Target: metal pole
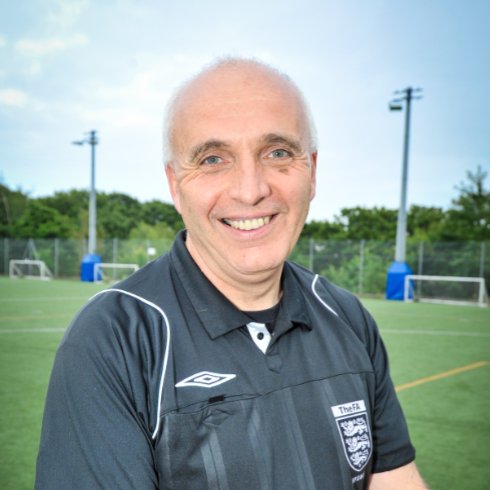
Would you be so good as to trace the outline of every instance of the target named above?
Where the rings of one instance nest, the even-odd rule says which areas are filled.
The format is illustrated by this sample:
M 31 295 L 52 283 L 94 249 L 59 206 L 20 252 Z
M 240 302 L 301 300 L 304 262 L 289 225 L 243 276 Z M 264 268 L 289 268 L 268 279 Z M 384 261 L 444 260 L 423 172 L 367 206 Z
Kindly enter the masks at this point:
M 95 147 L 98 143 L 97 134 L 95 130 L 89 131 L 89 137 L 79 141 L 74 141 L 71 143 L 78 145 L 83 145 L 87 143 L 91 145 L 91 178 L 89 200 L 89 225 L 88 254 L 94 254 L 96 249 L 96 202 L 95 179 Z
M 89 241 L 88 250 L 89 254 L 95 253 L 96 247 L 96 202 L 95 179 L 95 145 L 97 144 L 96 131 L 92 130 L 90 134 L 89 144 L 91 145 L 91 184 L 90 188 L 89 211 Z
M 405 90 L 406 95 L 405 122 L 404 147 L 403 152 L 401 191 L 400 206 L 398 212 L 396 242 L 395 261 L 400 262 L 405 262 L 406 254 L 406 212 L 407 192 L 408 170 L 409 143 L 410 123 L 410 113 L 412 93 L 412 88 L 410 87 Z

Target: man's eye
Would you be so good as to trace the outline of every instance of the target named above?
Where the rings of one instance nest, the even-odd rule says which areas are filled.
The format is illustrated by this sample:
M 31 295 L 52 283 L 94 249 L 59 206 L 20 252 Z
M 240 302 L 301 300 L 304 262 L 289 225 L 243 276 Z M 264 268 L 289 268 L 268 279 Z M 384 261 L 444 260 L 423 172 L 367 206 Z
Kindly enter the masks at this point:
M 204 159 L 202 162 L 203 165 L 208 165 L 212 166 L 218 164 L 222 162 L 222 160 L 220 157 L 216 156 L 212 155 L 214 156 L 210 156 Z
M 287 158 L 291 156 L 290 152 L 286 150 L 282 149 L 276 149 L 269 153 L 269 157 L 275 159 Z

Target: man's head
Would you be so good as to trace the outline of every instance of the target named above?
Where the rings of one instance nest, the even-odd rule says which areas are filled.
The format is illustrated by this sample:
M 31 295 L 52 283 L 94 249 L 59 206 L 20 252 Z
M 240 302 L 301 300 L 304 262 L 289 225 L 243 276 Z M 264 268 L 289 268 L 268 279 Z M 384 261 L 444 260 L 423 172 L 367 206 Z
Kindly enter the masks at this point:
M 315 188 L 316 147 L 313 127 L 301 93 L 287 77 L 259 62 L 241 59 L 226 59 L 205 70 L 181 88 L 171 103 L 167 119 L 168 160 L 166 170 L 171 192 L 177 209 L 182 214 L 187 230 L 187 248 L 202 270 L 214 282 L 233 282 L 261 280 L 271 274 L 280 274 L 284 262 L 294 246 L 303 226 Z

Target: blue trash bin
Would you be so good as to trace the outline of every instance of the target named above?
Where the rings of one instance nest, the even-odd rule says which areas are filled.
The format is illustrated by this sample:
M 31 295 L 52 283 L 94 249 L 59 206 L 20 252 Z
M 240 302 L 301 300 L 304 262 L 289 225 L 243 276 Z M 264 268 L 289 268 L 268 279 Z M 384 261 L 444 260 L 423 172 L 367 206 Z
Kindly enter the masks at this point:
M 97 278 L 94 277 L 94 268 L 95 264 L 101 262 L 101 257 L 95 254 L 86 254 L 83 258 L 81 264 L 80 275 L 81 281 L 88 282 L 93 282 L 96 280 L 101 280 L 100 272 Z

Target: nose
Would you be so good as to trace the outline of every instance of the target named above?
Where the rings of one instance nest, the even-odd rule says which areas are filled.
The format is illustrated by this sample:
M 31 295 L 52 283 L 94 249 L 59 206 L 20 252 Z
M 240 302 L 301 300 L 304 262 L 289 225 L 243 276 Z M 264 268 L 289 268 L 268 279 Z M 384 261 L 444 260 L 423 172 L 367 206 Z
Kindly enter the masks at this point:
M 256 205 L 271 193 L 271 189 L 268 181 L 267 170 L 260 162 L 252 158 L 243 159 L 236 163 L 230 188 L 230 196 L 234 199 L 246 205 Z

